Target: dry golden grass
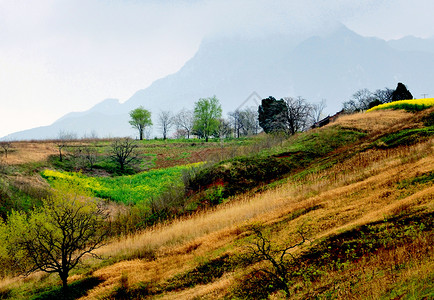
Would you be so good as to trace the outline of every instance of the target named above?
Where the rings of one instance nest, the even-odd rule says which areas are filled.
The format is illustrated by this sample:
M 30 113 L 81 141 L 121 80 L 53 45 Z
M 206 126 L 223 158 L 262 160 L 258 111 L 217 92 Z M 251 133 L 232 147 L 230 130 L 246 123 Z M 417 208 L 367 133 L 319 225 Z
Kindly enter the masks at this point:
M 406 126 L 406 124 L 411 124 L 410 120 L 414 118 L 414 114 L 400 110 L 383 111 L 380 110 L 367 113 L 357 113 L 348 115 L 344 115 L 340 117 L 333 123 L 327 126 L 338 125 L 342 127 L 368 132 L 370 133 L 383 132 L 395 126 Z
M 34 162 L 45 161 L 51 155 L 55 155 L 59 153 L 55 144 L 51 142 L 12 142 L 12 148 L 11 148 L 7 158 L 3 157 L 4 162 L 11 165 L 15 165 L 29 163 Z
M 288 241 L 288 236 L 294 235 L 297 228 L 302 224 L 309 229 L 310 239 L 314 241 L 350 228 L 375 221 L 409 208 L 423 207 L 428 210 L 433 210 L 434 187 L 426 186 L 406 196 L 396 189 L 396 184 L 401 181 L 434 170 L 433 140 L 421 144 L 389 150 L 370 150 L 351 159 L 338 164 L 331 168 L 309 176 L 302 181 L 287 183 L 278 188 L 251 197 L 243 196 L 211 211 L 199 213 L 189 218 L 176 221 L 168 225 L 163 225 L 114 242 L 99 251 L 101 255 L 123 256 L 127 257 L 141 251 L 153 252 L 157 258 L 153 261 L 141 260 L 123 261 L 96 271 L 94 275 L 104 279 L 104 283 L 92 291 L 85 300 L 108 294 L 119 285 L 121 274 L 128 274 L 129 284 L 133 286 L 139 282 L 154 282 L 161 283 L 175 275 L 195 267 L 203 260 L 221 252 L 241 251 L 229 246 L 247 230 L 245 225 L 257 222 L 270 225 L 279 223 L 293 211 L 320 205 L 320 208 L 288 223 L 275 237 L 277 242 Z M 210 284 L 167 294 L 163 298 L 172 299 L 213 298 L 222 296 L 233 282 L 235 274 L 228 274 L 219 280 Z
M 311 288 L 313 291 L 321 286 L 333 285 L 334 294 L 332 298 L 347 299 L 379 299 L 387 292 L 391 285 L 397 285 L 398 287 L 405 281 L 414 278 L 422 279 L 427 279 L 434 265 L 434 260 L 432 256 L 426 255 L 421 255 L 421 250 L 427 253 L 433 253 L 432 237 L 430 240 L 426 234 L 419 237 L 410 244 L 396 247 L 392 249 L 378 251 L 375 256 L 365 258 L 345 269 L 337 271 L 331 271 L 327 273 L 327 280 L 315 283 Z M 400 273 L 395 271 L 395 267 L 403 264 L 411 265 L 411 267 Z M 303 299 L 294 295 L 293 299 Z M 360 278 L 366 279 L 360 282 Z M 315 297 L 315 294 L 310 295 Z M 414 293 L 415 291 L 409 291 Z
M 430 212 L 434 211 L 434 187 L 429 185 L 416 185 L 403 191 L 397 188 L 398 183 L 434 170 L 434 138 L 423 143 L 391 149 L 372 149 L 364 151 L 327 169 L 310 174 L 298 180 L 290 180 L 275 188 L 252 196 L 242 195 L 212 210 L 205 211 L 113 241 L 98 251 L 100 256 L 122 260 L 112 265 L 97 269 L 92 275 L 105 280 L 81 299 L 102 299 L 121 286 L 121 277 L 127 278 L 128 287 L 133 287 L 141 282 L 163 283 L 169 278 L 192 269 L 204 262 L 227 253 L 233 255 L 243 251 L 242 238 L 249 234 L 248 224 L 259 223 L 279 230 L 270 233 L 274 243 L 289 243 L 296 234 L 297 229 L 301 226 L 308 230 L 310 242 L 300 248 L 306 249 L 314 242 L 357 226 L 377 221 L 402 212 L 423 209 Z M 433 258 L 417 256 L 422 248 L 432 253 L 431 237 L 421 236 L 411 244 L 400 246 L 393 250 L 381 251 L 377 255 L 354 264 L 344 272 L 331 272 L 327 276 L 329 282 L 335 284 L 336 297 L 350 299 L 375 299 L 386 292 L 387 288 L 396 283 L 432 270 Z M 400 111 L 377 111 L 366 114 L 341 117 L 334 125 L 367 131 L 374 135 L 382 133 L 386 128 L 396 130 L 406 126 L 417 126 L 411 120 L 414 115 Z M 164 299 L 211 299 L 222 298 L 251 268 L 230 272 L 214 282 L 164 294 L 157 297 Z M 398 274 L 385 272 L 398 262 L 404 260 L 414 265 L 411 271 Z M 316 208 L 298 218 L 287 219 L 291 213 L 310 208 Z M 365 280 L 355 288 L 351 284 L 360 278 L 366 278 L 373 274 L 372 280 Z M 20 283 L 14 279 L 7 282 L 0 282 L 0 287 Z M 283 294 L 277 293 L 272 298 L 281 298 Z M 327 282 L 322 281 L 313 285 L 318 284 L 326 286 Z M 81 276 L 70 277 L 71 282 Z M 89 259 L 87 263 L 98 264 Z

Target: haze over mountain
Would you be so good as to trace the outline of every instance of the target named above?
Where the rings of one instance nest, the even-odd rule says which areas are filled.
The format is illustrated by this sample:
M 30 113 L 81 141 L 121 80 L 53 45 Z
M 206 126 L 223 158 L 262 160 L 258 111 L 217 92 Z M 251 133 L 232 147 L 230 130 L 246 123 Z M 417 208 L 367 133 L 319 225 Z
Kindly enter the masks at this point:
M 107 99 L 96 105 L 87 111 L 69 113 L 50 125 L 13 133 L 5 137 L 11 140 L 56 138 L 60 131 L 76 133 L 78 137 L 95 133 L 100 137 L 111 136 L 137 136 L 136 132 L 130 128 L 128 112 L 141 105 L 152 112 L 154 127 L 152 136 L 158 135 L 157 115 L 162 110 L 169 110 L 175 113 L 184 107 L 191 110 L 194 106 L 194 102 L 201 98 L 216 95 L 220 101 L 225 113 L 235 110 L 255 91 L 262 99 L 271 95 L 277 98 L 288 96 L 301 96 L 312 102 L 327 101 L 327 113 L 333 113 L 341 109 L 342 102 L 347 101 L 356 90 L 366 88 L 373 90 L 387 87 L 395 89 L 397 82 L 404 82 L 416 98 L 423 93 L 433 93 L 431 80 L 434 76 L 434 54 L 433 39 L 424 39 L 406 38 L 389 42 L 376 38 L 362 37 L 342 25 L 333 32 L 323 36 L 315 36 L 301 41 L 286 35 L 258 38 L 244 38 L 238 37 L 207 39 L 203 41 L 195 56 L 186 63 L 178 72 L 156 81 L 147 88 L 136 92 L 132 97 L 122 104 L 117 99 Z M 253 97 L 245 105 L 254 105 L 261 100 Z

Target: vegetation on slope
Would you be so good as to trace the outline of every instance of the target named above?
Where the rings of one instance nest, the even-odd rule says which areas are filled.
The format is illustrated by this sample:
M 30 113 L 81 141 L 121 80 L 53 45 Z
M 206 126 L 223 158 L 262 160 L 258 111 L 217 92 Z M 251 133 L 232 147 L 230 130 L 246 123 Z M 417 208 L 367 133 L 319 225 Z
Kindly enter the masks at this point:
M 420 99 L 402 100 L 386 103 L 375 106 L 369 109 L 368 112 L 376 110 L 389 109 L 402 109 L 410 112 L 414 112 L 421 111 L 427 108 L 434 106 L 434 98 L 423 98 L 425 99 Z
M 157 197 L 169 188 L 173 188 L 182 184 L 182 172 L 201 164 L 197 163 L 195 164 L 185 165 L 147 171 L 132 175 L 113 177 L 92 177 L 84 175 L 80 173 L 72 172 L 62 172 L 46 169 L 40 174 L 51 183 L 65 181 L 77 184 L 89 190 L 94 196 L 105 199 L 126 204 L 130 204 L 147 203 L 153 198 Z
M 242 193 L 259 186 L 265 184 L 294 172 L 298 171 L 342 146 L 351 144 L 366 134 L 356 131 L 343 129 L 336 127 L 328 127 L 320 132 L 318 131 L 313 131 L 295 136 L 284 142 L 278 147 L 263 150 L 257 154 L 225 160 L 201 171 L 191 180 L 186 188 L 195 192 L 214 186 L 218 186 L 222 188 L 223 197 L 227 197 Z
M 202 171 L 209 172 L 231 162 L 230 170 L 245 177 L 244 169 L 259 174 L 254 168 L 255 160 L 292 162 L 287 172 L 261 182 L 252 175 L 251 179 L 262 185 L 260 192 L 235 196 L 223 204 L 208 210 L 113 241 L 99 251 L 99 255 L 106 258 L 106 263 L 89 259 L 71 280 L 79 283 L 86 280 L 93 282 L 83 299 L 134 299 L 153 298 L 176 299 L 207 298 L 283 298 L 287 296 L 295 299 L 314 298 L 377 298 L 392 299 L 398 297 L 416 298 L 433 297 L 433 236 L 432 232 L 434 147 L 430 125 L 431 109 L 414 115 L 397 111 L 381 111 L 344 117 L 336 123 L 319 130 L 300 135 L 292 140 L 280 142 L 271 150 L 263 149 L 257 157 L 240 157 L 210 166 Z M 303 228 L 307 241 L 294 248 L 281 263 L 286 269 L 289 290 L 287 295 L 269 273 L 274 270 L 269 260 L 252 257 L 250 250 L 257 240 L 253 228 L 259 228 L 273 250 L 300 243 L 299 230 Z M 11 280 L 0 285 L 3 294 L 12 298 L 28 298 L 34 295 L 32 288 L 37 284 L 39 292 L 50 290 L 50 295 L 55 295 L 53 277 L 43 277 L 36 281 L 23 282 Z M 427 135 L 411 132 L 412 142 L 399 141 L 398 135 L 402 130 L 427 130 Z M 226 184 L 218 172 L 209 185 L 200 187 L 215 189 Z M 327 140 L 337 141 L 329 147 Z M 323 137 L 323 143 L 316 142 Z

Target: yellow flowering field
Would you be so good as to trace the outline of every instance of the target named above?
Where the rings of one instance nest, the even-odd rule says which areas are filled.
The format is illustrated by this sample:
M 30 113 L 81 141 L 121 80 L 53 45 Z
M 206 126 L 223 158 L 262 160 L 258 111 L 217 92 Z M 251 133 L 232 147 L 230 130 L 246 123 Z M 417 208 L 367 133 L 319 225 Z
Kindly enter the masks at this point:
M 368 112 L 376 110 L 387 109 L 404 109 L 410 111 L 419 111 L 424 109 L 430 107 L 434 106 L 434 98 L 422 98 L 424 99 L 419 99 L 401 100 L 393 102 L 378 105 L 366 111 Z

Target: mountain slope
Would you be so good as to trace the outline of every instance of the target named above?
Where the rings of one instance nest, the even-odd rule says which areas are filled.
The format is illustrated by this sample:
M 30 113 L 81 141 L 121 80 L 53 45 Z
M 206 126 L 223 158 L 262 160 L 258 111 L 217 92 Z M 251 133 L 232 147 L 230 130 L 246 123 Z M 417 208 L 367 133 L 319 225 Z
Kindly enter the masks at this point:
M 433 93 L 430 79 L 434 77 L 434 53 L 415 51 L 404 51 L 395 49 L 383 40 L 362 37 L 342 26 L 334 32 L 324 37 L 314 37 L 301 41 L 289 36 L 277 36 L 259 39 L 225 38 L 204 41 L 195 56 L 191 59 L 176 73 L 156 81 L 149 87 L 136 93 L 122 105 L 114 101 L 102 102 L 112 107 L 100 104 L 86 112 L 69 114 L 49 126 L 9 135 L 8 139 L 54 138 L 60 130 L 76 132 L 78 136 L 94 131 L 100 136 L 114 136 L 137 135 L 126 122 L 129 111 L 141 105 L 152 111 L 155 125 L 160 110 L 170 110 L 175 113 L 184 107 L 190 109 L 199 98 L 216 95 L 220 100 L 225 112 L 233 111 L 241 105 L 254 90 L 263 98 L 273 95 L 277 98 L 288 96 L 302 96 L 312 102 L 318 102 L 322 99 L 327 99 L 327 113 L 331 114 L 341 109 L 341 103 L 349 99 L 356 90 L 366 88 L 373 90 L 386 87 L 395 88 L 397 82 L 404 82 L 415 96 L 422 93 Z M 101 123 L 104 116 L 110 120 L 105 124 Z M 245 106 L 256 105 L 251 99 Z M 99 117 L 92 113 L 102 113 Z M 155 129 L 153 135 L 159 135 Z
M 389 42 L 387 43 L 392 47 L 399 50 L 404 51 L 412 51 L 427 52 L 434 53 L 434 38 L 425 39 L 419 38 L 412 36 L 407 36 L 400 39 L 387 41 Z

